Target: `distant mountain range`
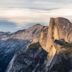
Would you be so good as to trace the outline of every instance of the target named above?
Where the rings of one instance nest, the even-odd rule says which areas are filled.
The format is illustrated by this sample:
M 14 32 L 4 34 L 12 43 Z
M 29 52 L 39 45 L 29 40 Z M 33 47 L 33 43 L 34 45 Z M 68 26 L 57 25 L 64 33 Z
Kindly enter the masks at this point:
M 45 25 L 45 27 L 47 23 L 45 22 L 25 22 L 18 24 L 14 22 L 7 19 L 0 19 L 0 31 L 7 32 L 13 32 L 11 33 L 18 31 L 19 30 L 26 29 L 33 26 L 33 25 L 38 24 Z
M 13 32 L 16 28 L 16 23 L 14 23 L 14 22 L 3 19 L 0 19 L 0 31 L 9 32 L 10 30 L 10 33 L 13 29 Z

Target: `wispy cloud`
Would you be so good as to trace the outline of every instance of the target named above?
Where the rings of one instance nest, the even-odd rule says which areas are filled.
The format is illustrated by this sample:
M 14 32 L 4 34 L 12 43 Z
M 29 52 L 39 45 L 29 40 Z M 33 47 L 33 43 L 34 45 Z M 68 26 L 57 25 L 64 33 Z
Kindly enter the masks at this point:
M 29 8 L 42 9 L 47 9 L 60 8 L 64 6 L 66 6 L 66 5 L 71 3 L 72 5 L 72 0 L 0 0 L 0 8 Z

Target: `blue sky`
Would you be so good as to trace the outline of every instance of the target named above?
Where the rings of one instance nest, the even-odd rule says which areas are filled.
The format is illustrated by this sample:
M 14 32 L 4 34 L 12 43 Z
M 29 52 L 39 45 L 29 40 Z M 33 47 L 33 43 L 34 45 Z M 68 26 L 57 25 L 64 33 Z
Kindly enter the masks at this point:
M 22 29 L 23 27 L 26 28 L 24 27 L 28 28 L 26 27 L 27 25 L 25 24 L 29 24 L 30 21 L 30 25 L 33 21 L 34 25 L 36 23 L 46 23 L 43 25 L 48 25 L 48 24 L 50 17 L 56 17 L 61 16 L 66 17 L 70 19 L 72 18 L 72 0 L 0 0 L 0 19 L 1 19 L 13 22 L 13 23 L 6 25 L 8 24 L 4 25 L 6 24 L 0 24 L 0 31 L 10 31 L 12 32 L 18 30 L 18 29 Z M 11 30 L 10 29 L 10 27 L 12 27 Z

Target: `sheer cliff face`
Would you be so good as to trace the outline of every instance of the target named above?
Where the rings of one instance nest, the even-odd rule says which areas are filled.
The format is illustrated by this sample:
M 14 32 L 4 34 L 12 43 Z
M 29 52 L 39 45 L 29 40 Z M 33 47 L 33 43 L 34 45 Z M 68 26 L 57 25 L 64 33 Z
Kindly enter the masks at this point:
M 54 46 L 53 41 L 56 40 L 60 40 L 58 39 L 62 40 L 66 40 L 64 41 L 71 43 L 72 41 L 72 36 L 71 38 L 72 34 L 71 31 L 72 33 L 72 23 L 68 20 L 64 18 L 60 17 L 56 18 L 51 18 L 50 21 L 48 28 L 48 31 L 45 35 L 45 32 L 43 32 L 41 33 L 40 42 L 43 48 L 48 52 L 49 49 L 53 44 Z
M 50 23 L 48 29 L 48 35 L 47 39 L 48 39 L 46 44 L 47 44 L 45 49 L 48 53 L 48 59 L 49 57 L 48 62 L 48 66 L 52 66 L 50 67 L 52 70 L 56 70 L 58 72 L 66 72 L 67 69 L 67 71 L 68 72 L 69 72 L 72 67 L 72 63 L 71 65 L 70 63 L 72 62 L 71 59 L 72 61 L 72 56 L 71 58 L 72 52 L 71 54 L 72 50 L 72 47 L 70 43 L 72 43 L 72 36 L 71 38 L 72 34 L 72 23 L 68 22 L 70 21 L 64 18 L 59 17 L 57 18 L 51 18 Z M 58 61 L 59 58 L 61 61 Z M 67 68 L 67 64 L 69 67 Z M 68 65 L 70 64 L 70 66 Z M 62 67 L 63 65 L 63 69 Z
M 57 27 L 57 29 L 59 33 L 58 32 L 59 36 L 59 39 L 63 39 L 68 42 L 72 42 L 72 40 L 70 36 L 71 36 L 72 32 L 72 23 L 68 20 L 64 18 L 56 18 L 55 20 L 55 24 Z
M 60 40 L 62 40 L 69 43 L 71 43 L 72 42 L 72 37 L 71 36 L 72 36 L 72 23 L 69 22 L 70 21 L 64 18 L 58 17 L 58 18 L 52 18 L 50 19 L 50 22 L 48 27 L 48 33 L 45 35 L 44 32 L 41 35 L 40 43 L 43 49 L 48 52 L 48 63 L 47 63 L 47 66 L 50 66 L 51 65 L 52 66 L 52 64 L 54 64 L 53 60 L 54 61 L 54 58 L 55 60 L 58 61 L 56 60 L 58 58 L 58 55 L 60 55 L 61 51 L 62 53 L 68 53 L 69 50 L 71 50 L 71 49 L 66 49 L 66 47 L 68 48 L 70 48 L 68 47 L 69 45 L 67 44 L 66 47 L 65 46 L 62 47 L 63 44 L 65 45 L 65 43 L 60 42 Z M 56 44 L 54 43 L 55 42 L 55 40 L 59 40 Z M 62 43 L 58 46 L 58 44 L 57 44 L 59 42 L 59 43 Z M 54 57 L 57 56 L 57 58 Z M 69 52 L 70 54 L 71 52 Z M 64 55 L 66 55 L 64 54 Z M 44 34 L 44 35 L 43 34 Z M 68 46 L 67 46 L 68 45 Z
M 39 41 L 43 49 L 44 48 L 46 47 L 47 37 L 48 31 L 48 27 L 44 27 L 41 32 L 40 34 L 40 38 Z

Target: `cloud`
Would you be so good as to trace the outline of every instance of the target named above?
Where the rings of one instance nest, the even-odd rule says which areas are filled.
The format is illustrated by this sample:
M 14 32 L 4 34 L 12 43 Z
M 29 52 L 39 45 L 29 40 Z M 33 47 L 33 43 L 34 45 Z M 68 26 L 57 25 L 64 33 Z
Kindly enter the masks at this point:
M 0 12 L 0 18 L 5 18 L 9 20 L 9 21 L 13 21 L 17 23 L 17 25 L 18 25 L 23 22 L 29 22 L 36 21 L 36 22 L 40 21 L 41 23 L 41 21 L 48 22 L 50 18 L 51 17 L 55 17 L 59 16 L 66 17 L 72 16 L 72 9 L 70 8 L 71 9 L 67 8 L 69 9 L 63 8 L 59 8 L 61 9 L 49 10 L 41 10 L 27 9 L 1 9 Z
M 72 16 L 72 9 L 68 9 L 62 8 L 63 9 L 58 9 L 47 12 L 49 13 L 49 16 Z
M 41 10 L 27 9 L 18 9 L 14 8 L 16 9 L 1 9 L 0 12 L 0 18 L 7 19 L 8 20 L 6 25 L 6 21 L 4 25 L 4 22 L 3 25 L 1 22 L 0 26 L 1 31 L 3 28 L 3 31 L 9 31 L 13 32 L 17 30 L 22 29 L 26 27 L 26 28 L 31 25 L 33 24 L 40 23 L 44 25 L 44 24 L 47 25 L 48 25 L 48 24 L 50 17 L 60 17 L 58 16 L 66 17 L 70 19 L 72 18 L 72 9 L 70 8 L 71 9 L 67 8 L 69 9 L 63 8 L 52 10 Z M 1 25 L 2 24 L 2 27 Z
M 27 19 L 32 18 L 39 18 L 51 16 L 68 16 L 72 15 L 72 9 L 70 8 L 71 9 L 67 8 L 59 8 L 61 9 L 49 10 L 44 11 L 46 10 L 40 10 L 26 9 L 4 9 L 0 10 L 0 17 L 2 17 L 11 18 L 9 17 L 14 18 L 16 17 L 17 19 L 17 17 L 20 18 L 18 17 Z
M 0 0 L 0 8 L 28 8 L 33 9 L 31 8 L 36 9 L 50 9 L 61 8 L 67 5 L 68 4 L 72 4 L 72 0 Z

